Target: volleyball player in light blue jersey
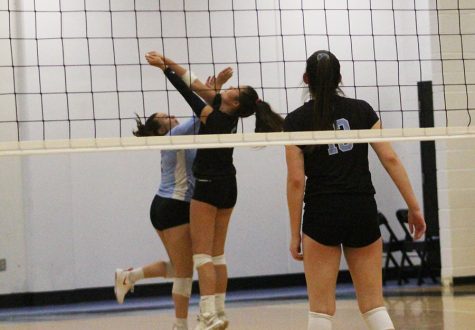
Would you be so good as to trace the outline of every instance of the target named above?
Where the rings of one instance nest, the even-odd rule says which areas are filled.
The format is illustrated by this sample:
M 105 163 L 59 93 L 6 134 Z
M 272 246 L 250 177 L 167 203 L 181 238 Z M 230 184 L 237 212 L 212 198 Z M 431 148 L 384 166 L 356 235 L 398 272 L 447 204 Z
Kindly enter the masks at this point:
M 188 149 L 184 150 L 161 150 L 161 183 L 157 193 L 158 196 L 179 200 L 190 201 L 193 193 L 194 183 L 194 179 L 191 168 L 193 162 L 197 151 L 193 149 Z M 199 119 L 195 117 L 180 125 L 173 127 L 167 135 L 184 135 L 197 134 L 199 127 Z
M 138 280 L 157 277 L 174 278 L 173 283 L 172 294 L 175 306 L 175 314 L 176 318 L 173 330 L 188 330 L 187 322 L 189 299 L 191 293 L 192 285 L 193 265 L 189 224 L 190 202 L 194 187 L 194 179 L 191 168 L 196 154 L 196 150 L 189 149 L 185 150 L 161 150 L 161 184 L 153 200 L 150 211 L 150 217 L 152 224 L 163 243 L 171 261 L 158 261 L 139 268 L 117 269 L 115 273 L 115 293 L 117 301 L 121 304 L 128 291 L 133 291 L 134 285 Z M 160 113 L 154 113 L 143 124 L 137 115 L 137 130 L 133 132 L 135 136 L 192 135 L 197 133 L 200 125 L 199 117 L 194 117 L 181 124 L 175 117 Z

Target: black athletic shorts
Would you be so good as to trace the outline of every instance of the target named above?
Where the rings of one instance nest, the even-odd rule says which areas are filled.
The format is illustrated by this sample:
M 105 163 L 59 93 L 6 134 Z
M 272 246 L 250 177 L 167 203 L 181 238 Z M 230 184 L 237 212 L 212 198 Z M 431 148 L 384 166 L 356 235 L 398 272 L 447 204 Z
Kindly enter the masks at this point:
M 194 200 L 200 201 L 214 206 L 219 209 L 232 208 L 235 206 L 237 198 L 237 185 L 235 176 L 231 176 L 227 177 L 223 177 L 210 179 L 203 179 L 195 178 L 195 187 L 193 197 Z
M 378 219 L 376 202 L 373 195 L 330 194 L 316 197 L 305 204 L 302 229 L 303 233 L 319 243 L 330 246 L 343 245 L 349 247 L 364 247 L 374 242 L 381 236 Z
M 161 231 L 164 230 L 181 225 L 189 223 L 190 203 L 186 201 L 184 201 L 168 198 L 163 197 L 155 195 L 151 205 L 150 212 L 150 217 L 152 224 L 154 228 Z

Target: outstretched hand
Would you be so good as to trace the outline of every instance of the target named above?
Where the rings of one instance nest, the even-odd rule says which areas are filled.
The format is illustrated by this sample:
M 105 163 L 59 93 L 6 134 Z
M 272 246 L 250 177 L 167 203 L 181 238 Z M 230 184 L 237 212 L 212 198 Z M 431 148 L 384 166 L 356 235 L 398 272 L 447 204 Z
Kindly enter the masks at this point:
M 216 91 L 220 91 L 223 85 L 231 78 L 233 74 L 233 70 L 231 67 L 227 67 L 220 72 L 218 73 L 217 77 L 213 76 L 209 76 L 206 81 L 205 85 L 211 89 L 215 90 Z
M 420 239 L 425 232 L 426 230 L 426 224 L 423 216 L 420 210 L 416 210 L 416 211 L 408 209 L 408 223 L 410 232 L 413 236 L 415 240 Z
M 155 51 L 150 51 L 145 54 L 145 58 L 150 65 L 158 67 L 163 70 L 166 68 L 163 55 Z
M 214 76 L 209 76 L 206 81 L 205 84 L 206 86 L 212 90 L 216 90 L 216 77 Z
M 222 86 L 223 85 L 231 78 L 233 74 L 233 69 L 230 67 L 228 67 L 219 72 L 216 78 L 216 85 Z

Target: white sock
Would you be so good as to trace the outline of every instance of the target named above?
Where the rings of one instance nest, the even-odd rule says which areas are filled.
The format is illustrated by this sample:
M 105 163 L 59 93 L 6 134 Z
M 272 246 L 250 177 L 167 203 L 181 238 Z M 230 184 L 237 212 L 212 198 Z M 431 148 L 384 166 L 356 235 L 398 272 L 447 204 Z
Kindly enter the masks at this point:
M 381 307 L 375 308 L 363 314 L 363 317 L 367 325 L 370 330 L 391 330 L 395 329 L 390 317 L 385 306 Z
M 216 311 L 219 315 L 219 313 L 224 313 L 225 311 L 225 293 L 218 293 L 220 294 L 215 294 L 215 299 Z
M 332 316 L 327 314 L 312 312 L 310 311 L 308 314 L 308 330 L 331 330 L 332 328 Z
M 176 318 L 175 321 L 175 325 L 180 328 L 188 328 L 188 323 L 186 318 Z
M 215 296 L 213 295 L 207 295 L 205 296 L 201 296 L 200 301 L 200 310 L 201 314 L 209 313 L 210 314 L 214 314 L 216 313 Z
M 139 267 L 141 268 L 135 268 L 128 272 L 128 279 L 132 284 L 144 278 L 144 275 L 143 268 Z

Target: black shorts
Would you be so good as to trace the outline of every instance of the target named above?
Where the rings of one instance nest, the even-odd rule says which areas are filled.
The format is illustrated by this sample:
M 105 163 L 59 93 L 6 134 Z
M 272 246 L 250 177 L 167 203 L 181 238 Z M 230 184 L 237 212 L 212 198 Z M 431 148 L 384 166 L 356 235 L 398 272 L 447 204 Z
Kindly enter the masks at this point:
M 306 202 L 304 212 L 302 229 L 303 233 L 319 243 L 330 246 L 343 245 L 349 247 L 364 247 L 376 241 L 381 235 L 379 226 L 376 202 L 373 195 L 354 195 L 332 194 L 330 195 L 323 195 L 313 198 L 311 202 Z
M 174 199 L 161 197 L 162 196 L 155 195 L 151 205 L 150 212 L 150 217 L 152 224 L 154 228 L 161 231 L 164 230 L 181 225 L 189 223 L 190 203 L 186 201 L 182 201 Z
M 228 177 L 224 177 L 209 179 L 203 179 L 195 178 L 195 186 L 194 193 L 192 198 L 195 200 L 207 203 L 219 209 L 232 208 L 235 206 L 237 199 L 237 185 L 235 176 Z

